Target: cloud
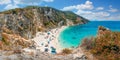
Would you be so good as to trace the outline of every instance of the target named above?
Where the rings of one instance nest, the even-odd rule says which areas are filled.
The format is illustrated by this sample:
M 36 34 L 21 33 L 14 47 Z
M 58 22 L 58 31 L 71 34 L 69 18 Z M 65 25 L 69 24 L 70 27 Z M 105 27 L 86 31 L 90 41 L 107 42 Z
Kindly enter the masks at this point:
M 112 15 L 114 14 L 113 13 L 117 14 L 116 12 L 118 12 L 118 10 L 118 9 L 113 8 L 111 4 L 109 7 L 111 9 L 107 10 L 103 7 L 97 7 L 95 8 L 92 2 L 88 0 L 89 1 L 87 1 L 83 4 L 74 5 L 65 7 L 62 9 L 60 10 L 67 11 L 73 11 L 78 15 L 82 16 L 90 20 L 119 20 L 120 18 L 120 14 L 120 13 L 118 13 L 119 15 Z M 110 12 L 114 12 L 112 13 Z
M 112 8 L 109 8 L 111 9 L 107 11 L 111 12 L 118 12 L 118 9 Z
M 90 20 L 104 21 L 107 20 L 105 21 L 110 20 L 114 20 L 112 21 L 120 20 L 120 13 L 116 14 L 111 14 L 108 12 L 100 11 L 100 12 L 86 11 L 81 11 L 83 10 L 79 11 L 81 10 L 78 11 L 75 13 L 86 18 Z
M 4 8 L 5 10 L 17 8 L 20 6 L 10 4 L 8 5 Z
M 11 3 L 11 0 L 0 0 L 0 5 L 4 4 L 8 4 Z
M 92 10 L 94 7 L 91 1 L 86 1 L 85 4 L 82 4 L 70 6 L 65 7 L 61 10 L 67 11 L 75 9 L 80 10 Z
M 99 7 L 97 8 L 95 9 L 97 10 L 104 10 L 104 7 Z
M 112 15 L 112 16 L 105 18 L 108 20 L 120 20 L 120 14 L 115 14 L 117 15 Z
M 15 4 L 19 4 L 32 5 L 36 5 L 40 3 L 41 2 L 43 1 L 41 0 L 13 0 Z
M 95 16 L 101 17 L 105 17 L 110 16 L 110 13 L 106 12 L 99 12 L 95 13 Z
M 118 9 L 109 9 L 111 10 L 107 10 L 110 12 L 118 12 Z
M 44 0 L 42 1 L 49 2 L 53 2 L 55 0 Z
M 15 5 L 16 4 L 29 4 L 27 5 L 32 4 L 38 4 L 42 2 L 53 2 L 54 0 L 0 0 L 0 4 L 11 4 L 9 3 L 14 4 L 11 2 L 13 1 Z
M 86 1 L 85 4 L 78 5 L 76 6 L 77 8 L 75 9 L 79 9 L 80 11 L 80 9 L 85 10 L 92 10 L 94 8 L 92 4 L 92 2 L 88 1 Z
M 81 15 L 88 15 L 94 13 L 92 11 L 88 11 L 78 10 L 79 11 L 75 12 L 76 14 Z
M 79 15 L 91 20 L 94 19 L 99 19 L 104 18 L 110 16 L 110 13 L 103 11 L 100 10 L 104 10 L 104 7 L 97 7 L 95 10 L 99 10 L 98 11 L 94 11 L 94 9 L 93 3 L 91 1 L 87 1 L 83 4 L 76 5 L 65 7 L 61 10 L 67 11 L 70 10 L 74 10 L 75 8 L 76 12 L 74 12 L 78 15 Z
M 53 2 L 55 0 L 12 0 L 16 3 L 14 4 L 20 4 L 33 5 L 37 5 L 41 3 L 42 2 Z
M 112 8 L 112 5 L 109 6 L 110 10 L 107 11 L 111 12 L 118 12 L 118 9 Z
M 53 2 L 55 0 L 0 0 L 0 4 L 3 5 L 3 4 L 7 6 L 4 7 L 4 10 L 12 9 L 17 8 L 19 8 L 18 4 L 19 5 L 38 5 L 42 3 L 43 2 Z
M 76 13 L 75 11 L 75 13 L 84 17 L 91 20 L 95 19 L 99 20 L 97 19 L 102 19 L 106 17 L 109 17 L 110 15 L 110 13 L 102 11 L 97 12 L 89 11 L 78 10 Z
M 77 6 L 67 6 L 69 7 L 65 7 L 61 10 L 65 11 L 69 11 L 77 8 L 75 7 Z

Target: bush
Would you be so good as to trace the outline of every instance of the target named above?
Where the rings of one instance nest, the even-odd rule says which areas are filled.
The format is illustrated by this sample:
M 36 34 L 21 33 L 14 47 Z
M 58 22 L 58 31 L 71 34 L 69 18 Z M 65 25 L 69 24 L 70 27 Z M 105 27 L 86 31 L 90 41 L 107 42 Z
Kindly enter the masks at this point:
M 120 60 L 120 32 L 113 32 L 106 30 L 104 29 L 106 28 L 102 29 L 104 28 L 99 28 L 105 31 L 101 31 L 104 33 L 100 34 L 101 35 L 103 36 L 99 36 L 95 38 L 91 39 L 88 38 L 84 39 L 82 44 L 81 45 L 83 48 L 92 54 L 93 54 L 93 56 L 99 60 Z
M 62 50 L 63 55 L 64 54 L 69 54 L 73 52 L 71 51 L 73 50 L 66 48 Z
M 83 39 L 81 46 L 82 47 L 87 50 L 88 50 L 92 49 L 95 45 L 93 44 L 95 44 L 95 40 L 92 38 L 94 37 L 90 38 L 87 38 Z

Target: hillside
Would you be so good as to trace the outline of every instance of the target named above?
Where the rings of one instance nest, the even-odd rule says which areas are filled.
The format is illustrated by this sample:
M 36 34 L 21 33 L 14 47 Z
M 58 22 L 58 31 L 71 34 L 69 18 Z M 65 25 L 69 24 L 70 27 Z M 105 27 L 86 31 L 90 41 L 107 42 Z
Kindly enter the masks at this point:
M 37 31 L 46 31 L 53 28 L 59 27 L 63 25 L 69 25 L 80 24 L 84 24 L 88 22 L 88 20 L 82 17 L 77 15 L 72 12 L 66 11 L 67 12 L 63 11 L 62 11 L 49 7 L 45 7 L 31 6 L 27 6 L 29 7 L 22 8 L 18 8 L 2 12 L 0 12 L 0 36 L 1 38 L 1 34 L 2 32 L 10 34 L 17 34 L 26 39 L 28 39 L 33 38 Z
M 108 29 L 104 27 L 100 26 L 98 30 L 98 32 L 97 37 L 93 38 L 95 37 L 91 38 L 86 38 L 84 39 L 82 45 L 80 46 L 88 52 L 91 53 L 94 57 L 95 59 L 93 60 L 120 60 L 120 56 L 119 58 L 120 54 L 120 32 L 113 32 Z
M 98 29 L 98 33 L 96 37 L 89 38 L 85 38 L 82 43 L 79 47 L 75 49 L 69 54 L 63 55 L 65 54 L 49 54 L 44 52 L 38 51 L 40 50 L 35 50 L 34 52 L 34 50 L 31 52 L 26 52 L 24 51 L 22 52 L 18 50 L 17 52 L 16 50 L 12 52 L 10 51 L 2 53 L 0 54 L 4 54 L 0 56 L 1 58 L 2 60 L 2 58 L 5 59 L 17 59 L 28 60 L 32 59 L 30 60 L 38 60 L 40 59 L 43 60 L 41 59 L 45 60 L 43 59 L 48 60 L 120 60 L 120 39 L 119 41 L 120 37 L 120 32 L 113 32 L 109 30 L 109 29 L 102 26 L 101 25 Z M 28 46 L 26 45 L 22 44 L 24 45 L 22 46 Z M 20 43 L 23 41 L 19 41 Z M 26 43 L 28 43 L 29 44 L 27 40 Z M 68 51 L 69 50 L 65 51 L 68 52 Z M 14 58 L 12 57 L 13 55 L 14 57 Z M 7 34 L 2 34 L 5 35 Z
M 60 55 L 55 55 L 49 54 L 45 52 L 42 52 L 36 49 L 37 46 L 35 42 L 36 41 L 32 41 L 32 38 L 34 38 L 36 33 L 40 31 L 41 32 L 45 32 L 50 30 L 51 29 L 57 28 L 66 25 L 64 26 L 68 26 L 80 24 L 84 24 L 90 21 L 69 11 L 62 11 L 49 7 L 45 7 L 31 6 L 27 6 L 29 7 L 22 8 L 18 8 L 1 12 L 0 13 L 0 60 L 9 59 L 14 60 L 18 59 L 23 60 L 40 60 L 38 59 L 42 60 L 46 59 L 47 60 L 57 60 L 59 59 L 70 60 L 70 59 L 73 60 L 73 55 L 66 55 L 68 56 Z M 80 58 L 82 59 L 84 56 Z M 66 57 L 68 58 L 65 58 Z M 72 59 L 71 58 L 72 56 Z

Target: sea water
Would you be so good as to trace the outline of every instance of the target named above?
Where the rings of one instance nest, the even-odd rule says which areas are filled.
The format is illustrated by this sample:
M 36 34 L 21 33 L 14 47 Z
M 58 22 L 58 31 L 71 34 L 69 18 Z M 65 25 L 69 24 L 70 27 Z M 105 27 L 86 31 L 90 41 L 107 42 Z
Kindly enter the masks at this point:
M 63 48 L 67 48 L 76 47 L 81 44 L 81 43 L 84 38 L 95 37 L 97 34 L 98 28 L 99 26 L 103 26 L 108 28 L 113 31 L 120 31 L 120 21 L 92 21 L 86 24 L 81 25 L 71 26 L 67 28 L 63 31 L 61 32 L 59 36 L 60 44 Z

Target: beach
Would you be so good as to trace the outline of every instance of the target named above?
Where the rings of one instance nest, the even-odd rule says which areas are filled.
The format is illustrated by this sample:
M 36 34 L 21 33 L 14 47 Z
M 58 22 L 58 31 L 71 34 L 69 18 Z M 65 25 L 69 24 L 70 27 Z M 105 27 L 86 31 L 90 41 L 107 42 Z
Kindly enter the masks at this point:
M 58 38 L 60 34 L 67 26 L 63 26 L 58 28 L 57 28 L 49 30 L 50 31 L 44 32 L 37 32 L 36 35 L 37 36 L 32 39 L 36 44 L 36 49 L 38 49 L 42 52 L 54 53 L 52 54 L 56 53 L 60 53 L 62 51 L 62 47 L 59 42 Z

